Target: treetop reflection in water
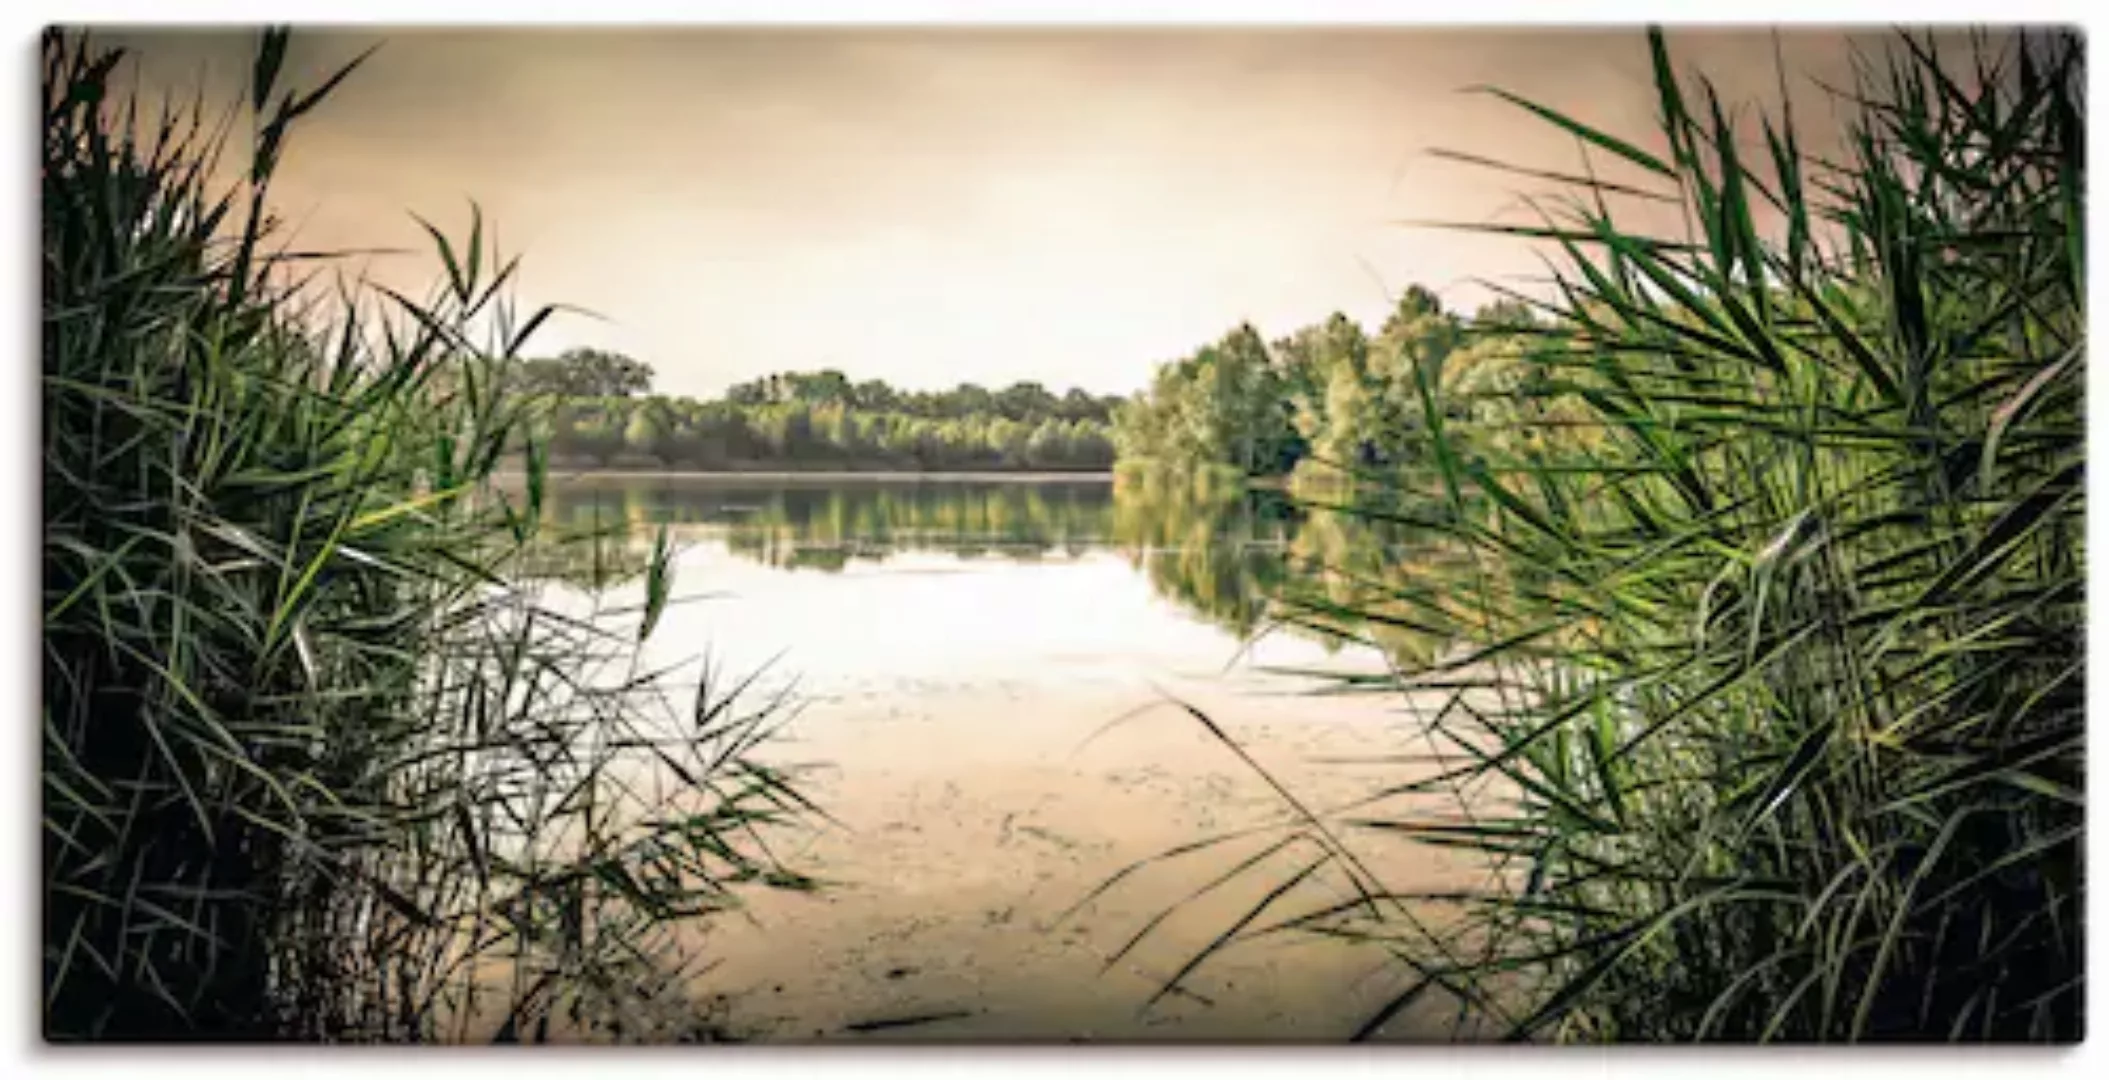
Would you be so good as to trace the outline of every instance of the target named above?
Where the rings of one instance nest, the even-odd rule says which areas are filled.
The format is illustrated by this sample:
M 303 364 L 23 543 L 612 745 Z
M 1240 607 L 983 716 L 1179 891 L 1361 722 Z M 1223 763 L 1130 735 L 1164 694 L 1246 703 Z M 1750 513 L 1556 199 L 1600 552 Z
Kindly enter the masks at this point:
M 1430 658 L 1446 638 L 1432 627 L 1417 626 L 1407 599 L 1422 570 L 1409 529 L 1308 507 L 1280 491 L 1194 484 L 1177 477 L 1123 475 L 1120 479 L 920 480 L 912 478 L 588 477 L 552 482 L 545 504 L 549 522 L 562 530 L 609 529 L 629 542 L 604 546 L 600 580 L 617 579 L 663 525 L 677 541 L 721 543 L 732 554 L 781 570 L 834 572 L 908 551 L 1018 562 L 1077 557 L 1094 550 L 1119 550 L 1157 593 L 1240 638 L 1272 625 L 1333 644 L 1365 640 L 1402 659 Z M 577 555 L 551 573 L 582 584 L 594 581 L 594 568 Z M 1379 614 L 1381 622 L 1344 614 L 1349 611 Z

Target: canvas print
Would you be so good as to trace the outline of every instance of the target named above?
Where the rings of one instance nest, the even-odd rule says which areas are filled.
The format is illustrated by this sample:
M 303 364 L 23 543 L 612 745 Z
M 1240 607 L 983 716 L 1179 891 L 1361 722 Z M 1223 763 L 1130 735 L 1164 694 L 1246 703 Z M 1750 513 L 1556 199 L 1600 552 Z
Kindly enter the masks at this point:
M 2083 1037 L 2084 40 L 2068 28 L 693 26 L 625 29 L 53 27 L 41 38 L 41 1009 L 47 1042 L 718 1043 L 1032 1042 L 2071 1043 Z

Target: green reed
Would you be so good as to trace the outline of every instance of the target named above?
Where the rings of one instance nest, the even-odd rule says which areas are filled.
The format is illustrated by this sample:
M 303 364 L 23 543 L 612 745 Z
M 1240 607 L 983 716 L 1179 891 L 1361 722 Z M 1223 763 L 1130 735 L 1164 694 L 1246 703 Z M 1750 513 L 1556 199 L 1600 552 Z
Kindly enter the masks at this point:
M 290 249 L 267 211 L 270 181 L 299 121 L 359 65 L 304 93 L 279 86 L 287 35 L 262 34 L 247 99 L 218 117 L 200 103 L 152 109 L 114 91 L 122 56 L 53 30 L 42 43 L 43 988 L 46 1037 L 53 1040 L 699 1038 L 713 1033 L 686 988 L 706 915 L 732 905 L 738 881 L 803 884 L 777 869 L 764 836 L 805 807 L 784 776 L 752 759 L 783 703 L 746 701 L 719 673 L 646 669 L 638 652 L 674 591 L 663 537 L 623 600 L 542 583 L 534 569 L 576 549 L 598 567 L 599 537 L 544 534 L 544 456 L 494 377 L 550 312 L 516 313 L 504 298 L 516 266 L 488 248 L 480 217 L 462 238 L 431 230 L 445 281 L 424 301 L 336 274 L 339 255 Z M 488 483 L 502 456 L 524 450 L 532 466 L 524 492 L 508 498 Z
M 1257 934 L 1306 931 L 1378 946 L 1398 958 L 1401 989 L 1359 1032 L 1374 1036 L 1407 1012 L 1445 1002 L 1512 1038 L 1565 1041 L 2076 1041 L 2082 1034 L 2084 153 L 2083 44 L 2067 34 L 1980 37 L 1966 55 L 1940 55 L 1931 39 L 1902 34 L 1836 95 L 1848 123 L 1836 153 L 1805 148 L 1791 110 L 1743 118 L 1675 69 L 1660 33 L 1650 35 L 1661 123 L 1651 139 L 1634 142 L 1551 108 L 1499 94 L 1575 137 L 1591 167 L 1584 176 L 1511 169 L 1561 187 L 1536 227 L 1477 227 L 1526 236 L 1558 252 L 1553 298 L 1527 297 L 1539 320 L 1511 336 L 1529 388 L 1474 396 L 1453 372 L 1417 371 L 1428 436 L 1420 460 L 1385 486 L 1450 510 L 1425 516 L 1428 573 L 1361 607 L 1444 630 L 1460 648 L 1404 663 L 1383 686 L 1425 704 L 1428 759 L 1448 764 L 1341 812 L 1299 811 L 1291 824 L 1355 890 L 1340 905 L 1254 912 L 1211 948 Z M 1419 845 L 1465 851 L 1490 867 L 1475 888 L 1430 890 L 1412 880 Z M 1676 209 L 1683 229 L 1630 228 L 1643 201 Z

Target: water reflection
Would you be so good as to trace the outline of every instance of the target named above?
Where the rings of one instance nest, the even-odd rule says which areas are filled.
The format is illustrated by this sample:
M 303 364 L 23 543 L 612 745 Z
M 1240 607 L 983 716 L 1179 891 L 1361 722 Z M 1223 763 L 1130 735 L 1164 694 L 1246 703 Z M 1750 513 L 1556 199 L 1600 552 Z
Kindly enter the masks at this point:
M 1241 638 L 1273 626 L 1335 646 L 1351 640 L 1373 645 L 1404 664 L 1423 664 L 1433 659 L 1451 640 L 1426 600 L 1438 575 L 1428 533 L 1393 519 L 1324 509 L 1345 499 L 1340 492 L 1285 492 L 1263 489 L 1225 491 L 1166 476 L 1124 476 L 1115 488 L 1115 535 L 1156 589 Z
M 602 571 L 641 562 L 641 547 L 661 524 L 679 540 L 715 542 L 742 559 L 791 572 L 839 573 L 857 563 L 880 563 L 907 552 L 1019 562 L 1080 557 L 1091 550 L 1118 550 L 1155 590 L 1206 622 L 1240 638 L 1272 624 L 1331 645 L 1350 638 L 1371 642 L 1400 659 L 1425 661 L 1442 644 L 1418 595 L 1431 575 L 1425 539 L 1404 526 L 1307 507 L 1281 491 L 1212 488 L 1173 477 L 1144 475 L 1107 480 L 972 481 L 870 478 L 853 480 L 584 478 L 552 484 L 545 503 L 551 522 L 566 531 L 614 528 L 632 538 L 624 553 L 598 555 Z M 552 571 L 583 584 L 594 569 L 591 546 L 579 546 Z
M 1156 592 L 1175 599 L 1210 622 L 1242 638 L 1256 630 L 1274 600 L 1291 586 L 1291 554 L 1303 517 L 1281 494 L 1267 490 L 1229 491 L 1199 487 L 1174 477 L 1123 476 L 1114 488 L 1113 533 L 1133 564 L 1145 573 Z
M 853 559 L 879 560 L 906 550 L 942 551 L 960 557 L 999 556 L 1016 560 L 1059 554 L 1073 556 L 1109 542 L 1110 493 L 1105 482 L 1056 480 L 1023 482 L 918 481 L 879 479 L 832 482 L 767 481 L 712 477 L 706 481 L 584 480 L 553 485 L 548 504 L 551 519 L 566 527 L 589 527 L 598 522 L 625 522 L 638 536 L 663 523 L 676 535 L 721 540 L 735 553 L 777 568 L 840 571 Z

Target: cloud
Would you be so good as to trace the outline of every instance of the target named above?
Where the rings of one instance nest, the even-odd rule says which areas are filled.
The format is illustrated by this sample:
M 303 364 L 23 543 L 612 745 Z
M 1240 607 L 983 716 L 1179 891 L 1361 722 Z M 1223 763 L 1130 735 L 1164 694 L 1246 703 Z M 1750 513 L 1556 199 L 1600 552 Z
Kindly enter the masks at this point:
M 574 302 L 610 319 L 553 323 L 546 347 L 593 342 L 650 360 L 670 390 L 701 395 L 762 372 L 827 364 L 916 386 L 1026 378 L 1116 392 L 1142 385 L 1151 367 L 1249 318 L 1276 335 L 1340 308 L 1374 323 L 1392 292 L 1418 281 L 1470 299 L 1466 278 L 1536 272 L 1536 257 L 1519 245 L 1397 227 L 1399 218 L 1480 221 L 1514 209 L 1519 181 L 1425 156 L 1430 146 L 1571 168 L 1573 140 L 1467 86 L 1494 82 L 1620 131 L 1645 135 L 1653 109 L 1648 59 L 1638 31 L 980 31 L 970 30 L 332 31 L 297 34 L 288 77 L 309 85 L 377 39 L 384 47 L 296 136 L 278 195 L 310 247 L 417 244 L 409 211 L 460 223 L 473 197 L 525 259 L 524 300 Z M 246 73 L 248 39 L 232 32 L 149 31 L 115 35 L 141 55 L 148 84 L 188 86 L 202 69 L 224 94 Z M 1745 31 L 1677 34 L 1674 44 L 1735 102 L 1777 95 L 1770 35 Z M 1821 121 L 1823 98 L 1809 77 L 1844 78 L 1849 35 L 1801 32 L 1782 38 L 1803 119 Z M 429 264 L 394 259 L 379 272 L 398 281 L 430 273 Z

